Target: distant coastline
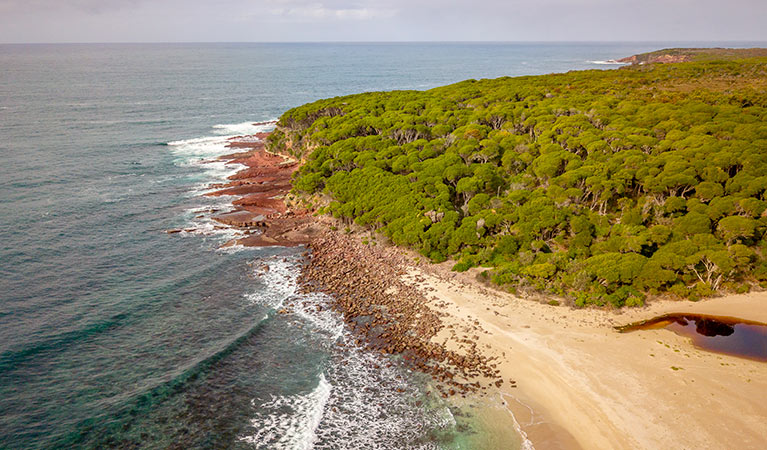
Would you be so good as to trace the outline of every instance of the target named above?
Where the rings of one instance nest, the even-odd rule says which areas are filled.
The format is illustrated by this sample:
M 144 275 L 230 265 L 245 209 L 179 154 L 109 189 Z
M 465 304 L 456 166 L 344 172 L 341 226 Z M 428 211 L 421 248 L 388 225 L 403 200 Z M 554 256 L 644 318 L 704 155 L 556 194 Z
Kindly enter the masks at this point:
M 724 61 L 750 58 L 767 57 L 767 48 L 671 48 L 646 53 L 638 54 L 618 59 L 616 63 L 635 64 L 674 63 L 700 61 Z

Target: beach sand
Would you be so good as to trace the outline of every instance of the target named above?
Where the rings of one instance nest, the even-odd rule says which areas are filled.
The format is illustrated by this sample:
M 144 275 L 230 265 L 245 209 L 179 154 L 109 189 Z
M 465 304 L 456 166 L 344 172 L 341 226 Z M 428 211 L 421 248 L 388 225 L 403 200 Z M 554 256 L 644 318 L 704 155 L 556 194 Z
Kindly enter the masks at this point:
M 516 388 L 505 383 L 499 390 L 485 394 L 497 404 L 490 420 L 506 421 L 513 427 L 513 414 L 521 429 L 538 449 L 559 448 L 613 449 L 662 448 L 688 449 L 763 448 L 767 443 L 767 369 L 766 363 L 700 350 L 694 347 L 689 340 L 663 329 L 620 334 L 613 327 L 671 312 L 698 313 L 729 316 L 767 323 L 767 292 L 713 298 L 695 303 L 683 301 L 654 301 L 647 307 L 612 311 L 552 306 L 483 287 L 469 274 L 450 274 L 445 267 L 427 269 L 411 267 L 405 278 L 431 294 L 433 307 L 448 313 L 445 322 L 478 324 L 484 331 L 478 335 L 479 348 L 489 356 L 502 356 L 500 368 L 503 379 L 516 381 Z

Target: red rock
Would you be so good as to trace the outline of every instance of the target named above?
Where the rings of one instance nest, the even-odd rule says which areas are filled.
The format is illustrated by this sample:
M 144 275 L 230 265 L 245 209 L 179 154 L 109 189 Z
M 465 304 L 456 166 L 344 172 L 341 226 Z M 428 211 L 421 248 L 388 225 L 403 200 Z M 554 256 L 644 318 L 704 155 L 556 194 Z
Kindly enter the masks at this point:
M 265 223 L 266 217 L 263 215 L 257 214 L 247 211 L 240 210 L 215 216 L 212 217 L 213 220 L 230 226 L 246 228 L 247 227 L 256 227 L 261 226 Z

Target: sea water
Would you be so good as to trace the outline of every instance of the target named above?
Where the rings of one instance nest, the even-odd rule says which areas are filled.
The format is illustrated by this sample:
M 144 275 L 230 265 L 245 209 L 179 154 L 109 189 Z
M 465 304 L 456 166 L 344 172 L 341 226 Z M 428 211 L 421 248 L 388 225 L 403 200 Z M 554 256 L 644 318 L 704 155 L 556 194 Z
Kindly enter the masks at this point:
M 480 446 L 482 426 L 447 403 L 428 396 L 429 379 L 388 358 L 358 348 L 338 317 L 322 306 L 328 299 L 320 295 L 298 293 L 296 283 L 305 249 L 267 248 L 220 248 L 233 234 L 214 226 L 204 213 L 228 208 L 228 198 L 211 199 L 200 196 L 238 168 L 204 161 L 229 152 L 225 138 L 269 129 L 253 123 L 274 119 L 289 108 L 321 98 L 372 90 L 425 89 L 466 79 L 550 73 L 578 69 L 615 67 L 597 63 L 676 44 L 292 44 L 0 45 L 0 434 L 0 448 L 127 447 L 308 449 L 313 448 L 468 448 Z M 522 442 L 511 429 L 508 448 L 518 448 Z M 296 313 L 284 315 L 276 311 L 291 303 Z M 194 231 L 166 234 L 175 227 Z

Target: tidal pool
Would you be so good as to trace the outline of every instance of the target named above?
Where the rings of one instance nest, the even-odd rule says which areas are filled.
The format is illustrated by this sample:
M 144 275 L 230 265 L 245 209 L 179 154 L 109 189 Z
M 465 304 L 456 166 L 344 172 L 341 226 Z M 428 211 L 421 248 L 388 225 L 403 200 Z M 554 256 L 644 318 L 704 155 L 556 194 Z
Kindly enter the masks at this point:
M 695 346 L 701 349 L 760 361 L 767 362 L 767 324 L 729 317 L 679 313 L 673 313 L 616 328 L 620 333 L 642 330 L 661 329 L 665 328 L 683 336 L 690 338 Z

